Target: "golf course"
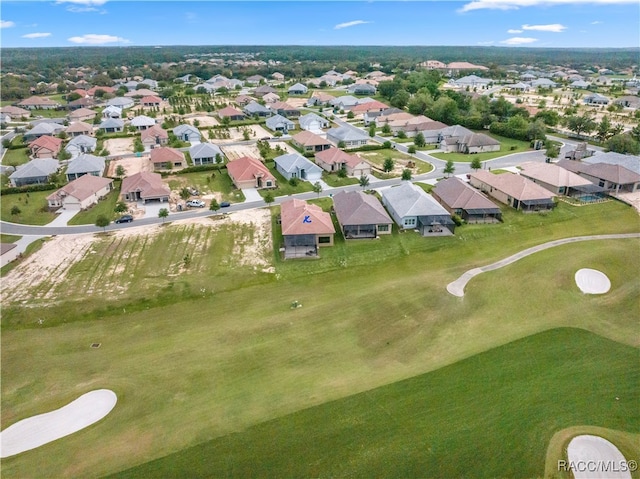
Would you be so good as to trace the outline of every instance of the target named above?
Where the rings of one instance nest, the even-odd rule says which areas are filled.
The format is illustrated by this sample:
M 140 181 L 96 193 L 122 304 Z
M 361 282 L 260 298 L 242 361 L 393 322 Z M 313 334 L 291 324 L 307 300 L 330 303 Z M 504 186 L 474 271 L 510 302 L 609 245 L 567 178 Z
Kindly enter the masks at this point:
M 289 478 L 328 477 L 443 478 L 570 478 L 571 474 L 547 467 L 554 458 L 563 458 L 573 434 L 597 431 L 618 447 L 628 461 L 640 458 L 640 335 L 638 331 L 640 238 L 631 238 L 561 244 L 470 279 L 461 298 L 448 293 L 445 287 L 469 269 L 481 267 L 545 242 L 577 236 L 640 232 L 638 212 L 615 200 L 580 208 L 561 202 L 551 213 L 526 214 L 503 208 L 503 224 L 460 226 L 452 237 L 425 238 L 412 231 L 394 233 L 379 239 L 346 242 L 337 232 L 334 247 L 321 248 L 319 260 L 282 261 L 278 252 L 281 239 L 277 205 L 238 221 L 222 215 L 197 222 L 174 222 L 120 234 L 114 232 L 44 241 L 41 252 L 58 247 L 64 260 L 39 265 L 28 258 L 3 277 L 1 429 L 24 419 L 57 409 L 92 390 L 111 389 L 119 400 L 108 416 L 78 432 L 1 461 L 3 478 L 73 477 L 151 478 L 186 477 Z M 575 283 L 575 273 L 585 267 L 604 273 L 612 285 L 606 294 L 583 294 Z M 315 201 L 329 211 L 330 198 Z

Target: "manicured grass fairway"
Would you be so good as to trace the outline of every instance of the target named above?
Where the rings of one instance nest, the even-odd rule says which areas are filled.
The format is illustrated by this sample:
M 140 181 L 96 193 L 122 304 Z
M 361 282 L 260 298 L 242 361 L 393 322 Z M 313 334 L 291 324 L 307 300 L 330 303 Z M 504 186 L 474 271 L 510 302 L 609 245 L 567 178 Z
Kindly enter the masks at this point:
M 578 329 L 565 328 L 546 331 L 486 352 L 433 372 L 299 412 L 250 428 L 242 433 L 225 436 L 110 477 L 116 478 L 167 477 L 178 474 L 187 477 L 333 477 L 444 478 L 543 477 L 546 447 L 555 431 L 576 424 L 608 424 L 611 428 L 640 431 L 640 417 L 637 406 L 640 372 L 637 350 Z
M 111 257 L 94 254 L 75 265 L 66 285 L 53 296 L 62 302 L 45 307 L 3 305 L 1 346 L 2 372 L 2 424 L 60 407 L 91 389 L 107 387 L 118 393 L 118 405 L 106 419 L 82 432 L 2 462 L 2 478 L 40 477 L 43 469 L 52 477 L 88 477 L 114 473 L 224 436 L 230 447 L 239 444 L 248 451 L 234 451 L 240 465 L 254 443 L 250 436 L 232 435 L 271 420 L 412 378 L 540 332 L 559 327 L 583 328 L 620 344 L 599 339 L 581 355 L 568 337 L 555 342 L 535 340 L 525 356 L 514 353 L 492 370 L 483 367 L 496 361 L 471 360 L 494 387 L 482 389 L 484 379 L 468 377 L 463 389 L 455 389 L 456 375 L 442 373 L 449 389 L 427 391 L 429 413 L 444 417 L 458 428 L 431 428 L 429 419 L 416 418 L 415 409 L 395 400 L 396 420 L 371 400 L 368 412 L 356 396 L 361 415 L 336 424 L 337 414 L 317 415 L 300 423 L 284 421 L 268 440 L 272 455 L 256 450 L 266 467 L 295 457 L 295 449 L 285 447 L 292 430 L 320 461 L 310 475 L 347 477 L 349 466 L 355 471 L 380 470 L 380 475 L 408 477 L 426 462 L 445 476 L 524 477 L 543 474 L 547 441 L 559 429 L 593 420 L 599 426 L 638 432 L 638 417 L 626 412 L 640 401 L 635 365 L 638 357 L 637 302 L 640 292 L 637 268 L 638 239 L 568 244 L 533 255 L 507 267 L 473 278 L 463 300 L 447 294 L 444 286 L 469 268 L 486 264 L 550 239 L 585 234 L 639 231 L 638 216 L 631 208 L 612 202 L 580 208 L 561 205 L 550 215 L 525 215 L 505 210 L 505 224 L 465 226 L 452 238 L 422 238 L 411 231 L 372 241 L 346 242 L 338 236 L 335 247 L 322 249 L 320 261 L 274 262 L 276 275 L 237 264 L 233 244 L 250 231 L 228 231 L 205 240 L 173 224 L 153 244 L 131 247 L 138 257 L 113 246 Z M 612 280 L 612 292 L 602 296 L 583 296 L 574 284 L 573 273 L 583 266 L 601 270 Z M 368 418 L 364 431 L 379 421 L 387 428 L 357 450 L 352 429 L 359 426 L 354 419 Z M 403 456 L 409 437 L 426 441 L 424 432 L 442 430 L 440 439 L 419 450 L 429 457 Z M 622 392 L 612 391 L 611 382 L 591 381 L 574 374 L 583 365 L 586 372 L 608 370 Z M 319 454 L 330 441 L 318 435 L 316 447 L 307 437 L 325 427 L 333 440 L 326 457 Z M 541 377 L 511 368 L 511 362 L 528 360 L 532 372 L 551 369 Z M 459 392 L 468 388 L 479 396 L 488 417 L 477 414 L 473 396 Z M 231 458 L 219 475 L 205 456 L 211 475 L 225 476 L 236 461 Z M 621 397 L 622 414 L 605 400 L 609 393 Z M 179 268 L 185 251 L 193 251 L 193 263 L 187 270 Z M 514 430 L 525 437 L 512 452 L 508 446 Z M 471 458 L 463 472 L 448 457 Z M 164 477 L 190 477 L 175 466 Z M 482 434 L 493 446 L 465 439 Z M 400 438 L 390 424 L 406 425 Z M 251 476 L 276 476 L 261 468 Z M 292 472 L 282 469 L 279 477 L 301 477 Z M 290 310 L 293 300 L 301 301 L 302 308 Z M 503 413 L 490 407 L 493 403 L 506 407 Z M 487 400 L 490 389 L 503 394 Z M 103 343 L 99 350 L 88 347 L 93 342 Z M 523 395 L 531 402 L 515 406 Z M 315 467 L 301 460 L 297 467 Z M 323 469 L 334 458 L 334 469 Z M 408 395 L 409 383 L 399 383 Z M 460 414 L 465 422 L 451 422 Z M 514 456 L 525 465 L 513 465 Z

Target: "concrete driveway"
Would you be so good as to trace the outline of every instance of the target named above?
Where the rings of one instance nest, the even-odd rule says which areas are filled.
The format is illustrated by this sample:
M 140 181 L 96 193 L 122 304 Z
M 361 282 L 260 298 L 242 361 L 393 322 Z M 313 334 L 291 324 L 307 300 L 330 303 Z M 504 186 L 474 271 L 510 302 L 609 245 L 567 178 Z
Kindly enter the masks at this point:
M 53 221 L 47 224 L 47 226 L 66 226 L 69 220 L 75 216 L 81 210 L 69 210 L 61 209 L 56 212 L 57 216 Z
M 170 211 L 169 203 L 165 202 L 152 202 L 146 203 L 138 202 L 138 208 L 146 210 L 143 218 L 158 218 L 160 209 L 165 208 Z
M 248 202 L 263 201 L 263 199 L 258 192 L 257 188 L 243 188 L 242 191 L 245 197 L 245 202 Z

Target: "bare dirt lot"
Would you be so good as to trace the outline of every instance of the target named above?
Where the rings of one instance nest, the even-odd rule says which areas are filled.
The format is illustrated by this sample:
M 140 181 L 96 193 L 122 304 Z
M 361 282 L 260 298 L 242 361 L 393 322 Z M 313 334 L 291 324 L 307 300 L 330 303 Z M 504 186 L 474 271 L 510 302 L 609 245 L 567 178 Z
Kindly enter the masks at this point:
M 134 147 L 134 138 L 116 138 L 114 139 L 108 139 L 104 141 L 104 148 L 108 151 L 110 155 L 116 155 L 120 154 L 133 153 Z
M 116 177 L 116 170 L 119 165 L 123 166 L 127 177 L 142 171 L 148 172 L 153 171 L 153 165 L 149 159 L 149 155 L 144 155 L 141 157 L 133 157 L 110 160 L 108 169 L 107 176 L 112 177 Z
M 204 115 L 200 115 L 198 116 L 188 117 L 188 123 L 193 124 L 196 119 L 199 123 L 198 128 L 203 127 L 210 127 L 220 125 L 216 118 L 210 116 Z
M 215 142 L 218 143 L 227 143 L 231 142 L 244 141 L 243 133 L 244 129 L 250 130 L 250 140 L 258 140 L 264 137 L 270 137 L 273 135 L 263 127 L 259 125 L 248 125 L 240 128 L 235 127 L 229 128 L 230 138 L 224 139 L 216 139 Z
M 260 158 L 259 150 L 255 144 L 249 145 L 235 145 L 221 146 L 221 149 L 227 158 L 231 161 L 244 156 L 248 156 L 254 158 Z M 284 142 L 274 142 L 270 144 L 273 150 L 278 144 L 282 150 L 287 153 L 295 153 L 295 150 Z

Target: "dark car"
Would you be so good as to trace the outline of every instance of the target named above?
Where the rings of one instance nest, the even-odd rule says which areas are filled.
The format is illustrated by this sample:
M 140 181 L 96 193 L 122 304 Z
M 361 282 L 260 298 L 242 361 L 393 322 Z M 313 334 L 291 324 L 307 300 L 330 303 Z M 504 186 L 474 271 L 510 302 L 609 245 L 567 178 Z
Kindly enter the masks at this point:
M 229 207 L 232 205 L 228 202 L 221 202 L 220 205 L 221 208 Z
M 124 215 L 122 216 L 114 221 L 114 222 L 119 224 L 122 223 L 129 223 L 133 221 L 133 217 L 130 215 Z

